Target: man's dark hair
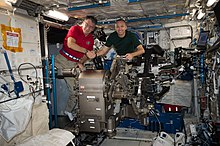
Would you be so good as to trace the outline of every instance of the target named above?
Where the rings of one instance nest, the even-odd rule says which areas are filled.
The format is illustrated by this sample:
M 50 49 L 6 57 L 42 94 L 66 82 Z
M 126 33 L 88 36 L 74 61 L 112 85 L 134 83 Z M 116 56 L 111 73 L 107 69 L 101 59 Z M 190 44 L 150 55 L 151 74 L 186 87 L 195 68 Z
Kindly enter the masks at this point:
M 126 23 L 125 19 L 121 18 L 120 18 L 116 20 L 116 23 L 120 21 L 124 21 L 122 22 Z
M 97 22 L 97 19 L 93 16 L 86 16 L 85 20 L 90 19 L 96 26 Z

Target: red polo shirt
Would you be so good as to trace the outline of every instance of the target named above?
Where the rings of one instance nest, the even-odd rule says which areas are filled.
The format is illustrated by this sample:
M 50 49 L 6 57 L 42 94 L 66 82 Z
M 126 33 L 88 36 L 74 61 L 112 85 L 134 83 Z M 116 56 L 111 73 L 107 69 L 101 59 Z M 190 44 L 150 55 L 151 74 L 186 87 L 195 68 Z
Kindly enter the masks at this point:
M 72 49 L 67 46 L 67 41 L 68 37 L 71 37 L 75 39 L 76 40 L 76 44 L 90 51 L 93 50 L 94 40 L 93 36 L 91 35 L 93 34 L 90 34 L 86 36 L 84 34 L 81 26 L 78 25 L 72 26 L 68 32 L 64 40 L 63 49 L 60 50 L 60 54 L 62 55 L 69 60 L 76 62 L 79 62 L 66 55 L 67 53 L 79 59 L 83 57 L 84 55 L 84 53 L 79 52 Z M 66 54 L 64 53 L 65 51 L 66 53 Z

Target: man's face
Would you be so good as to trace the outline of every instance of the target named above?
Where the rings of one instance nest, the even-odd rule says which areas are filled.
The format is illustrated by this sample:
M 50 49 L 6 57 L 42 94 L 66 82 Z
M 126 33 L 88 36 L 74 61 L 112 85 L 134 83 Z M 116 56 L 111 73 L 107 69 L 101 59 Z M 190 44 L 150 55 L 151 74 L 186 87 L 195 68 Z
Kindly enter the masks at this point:
M 125 36 L 125 32 L 127 28 L 127 27 L 124 21 L 117 21 L 115 25 L 115 29 L 119 37 L 124 37 Z
M 90 34 L 93 30 L 94 32 L 95 26 L 95 24 L 89 19 L 87 19 L 83 21 L 82 25 L 83 33 L 86 35 Z

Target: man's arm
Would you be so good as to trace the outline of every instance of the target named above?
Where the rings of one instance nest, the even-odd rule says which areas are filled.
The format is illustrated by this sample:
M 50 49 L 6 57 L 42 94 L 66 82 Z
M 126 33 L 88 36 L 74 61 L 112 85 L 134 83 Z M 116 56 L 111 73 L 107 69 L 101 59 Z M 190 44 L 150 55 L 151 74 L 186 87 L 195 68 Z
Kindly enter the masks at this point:
M 94 57 L 95 58 L 97 56 L 101 56 L 106 54 L 109 50 L 109 48 L 105 46 L 104 46 L 99 50 L 97 51 Z M 84 68 L 83 64 L 88 60 L 90 59 L 85 55 L 80 59 L 80 60 L 78 64 L 78 65 L 81 70 L 83 70 L 83 66 Z
M 90 59 L 85 55 L 80 59 L 80 62 L 79 60 L 78 65 L 81 71 L 85 70 L 84 69 L 84 63 L 88 60 Z
M 109 47 L 105 46 L 104 45 L 101 49 L 96 52 L 96 56 L 102 56 L 106 54 L 107 54 L 110 49 Z
M 130 60 L 134 58 L 133 57 L 141 55 L 144 53 L 145 53 L 145 51 L 142 45 L 141 44 L 137 46 L 137 50 L 136 51 L 132 53 L 128 53 L 125 55 L 126 59 Z
M 67 46 L 72 49 L 76 51 L 84 53 L 87 57 L 88 55 L 88 58 L 94 58 L 95 56 L 95 55 L 94 51 L 90 51 L 84 48 L 79 46 L 79 45 L 76 44 L 76 40 L 72 37 L 68 37 L 67 42 Z
M 72 37 L 68 37 L 67 42 L 67 46 L 72 49 L 79 52 L 86 53 L 87 49 L 84 48 L 79 46 L 79 45 L 76 44 L 76 40 Z

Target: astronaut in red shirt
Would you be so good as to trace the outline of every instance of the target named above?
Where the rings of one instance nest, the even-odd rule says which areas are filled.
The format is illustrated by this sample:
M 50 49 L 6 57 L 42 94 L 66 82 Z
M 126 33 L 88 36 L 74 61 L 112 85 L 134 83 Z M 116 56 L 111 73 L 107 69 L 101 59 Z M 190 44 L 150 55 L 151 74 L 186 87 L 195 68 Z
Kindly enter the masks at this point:
M 87 16 L 84 20 L 81 25 L 75 25 L 70 28 L 64 40 L 63 48 L 59 51 L 59 53 L 55 58 L 55 66 L 59 69 L 72 69 L 77 67 L 78 65 L 81 69 L 83 67 L 82 62 L 84 62 L 85 58 L 93 59 L 96 55 L 94 51 L 93 52 L 94 39 L 92 33 L 95 29 L 97 22 L 96 18 L 92 16 Z M 72 113 L 76 104 L 77 104 L 76 97 L 75 82 L 76 84 L 75 78 L 71 77 L 65 77 L 64 79 L 66 80 L 69 91 L 69 96 L 65 111 L 65 115 L 66 114 L 69 116 L 70 120 L 74 120 L 73 119 Z
M 72 26 L 68 32 L 64 40 L 64 44 L 63 49 L 60 50 L 60 54 L 69 60 L 76 62 L 81 59 L 84 55 L 84 54 L 89 58 L 95 57 L 94 56 L 94 51 L 91 50 L 93 50 L 94 40 L 92 33 L 94 31 L 97 21 L 94 17 L 90 16 L 87 16 L 85 20 L 83 22 L 81 26 L 79 25 Z

